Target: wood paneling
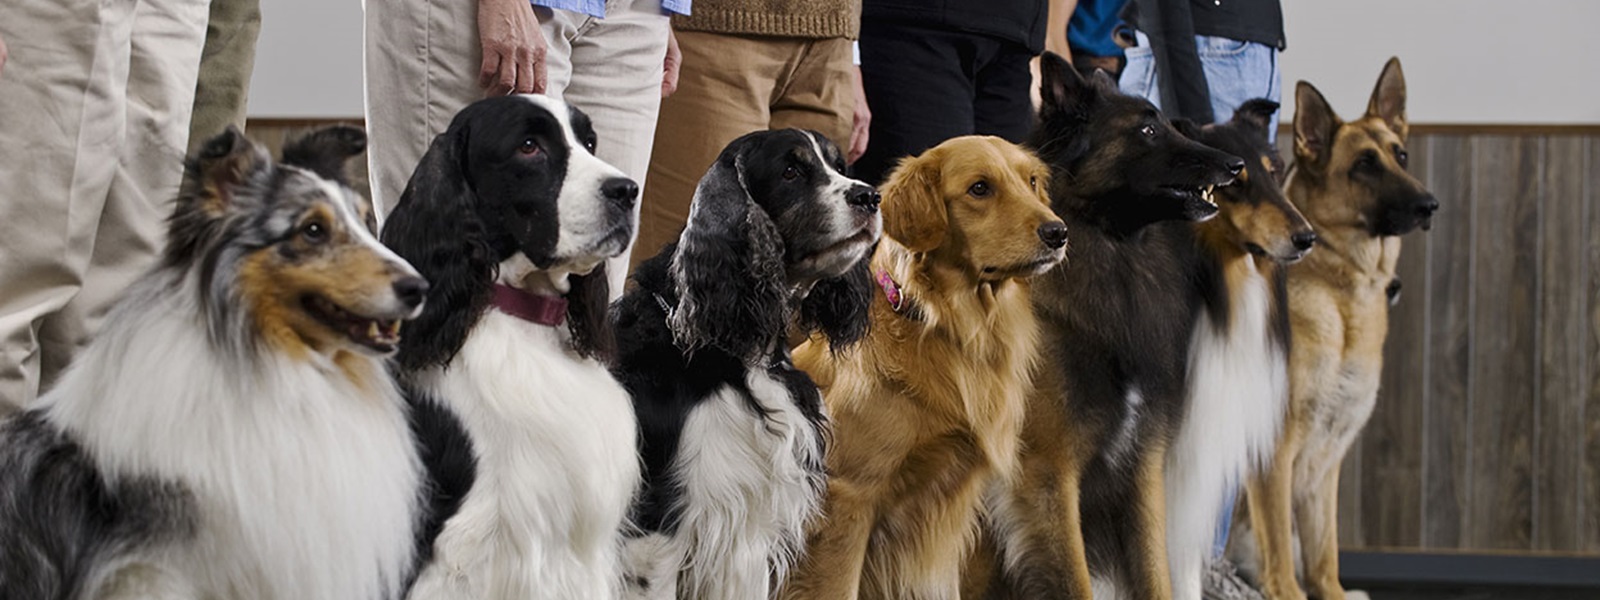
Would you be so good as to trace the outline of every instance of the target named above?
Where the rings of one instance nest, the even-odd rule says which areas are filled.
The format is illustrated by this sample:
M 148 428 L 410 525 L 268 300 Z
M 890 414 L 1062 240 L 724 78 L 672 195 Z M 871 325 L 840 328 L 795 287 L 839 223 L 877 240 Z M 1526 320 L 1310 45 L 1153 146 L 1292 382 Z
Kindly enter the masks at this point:
M 1341 542 L 1349 549 L 1385 547 L 1480 551 L 1536 551 L 1600 555 L 1600 268 L 1600 134 L 1477 132 L 1420 133 L 1412 139 L 1413 169 L 1442 202 L 1432 230 L 1408 235 L 1400 269 L 1406 293 L 1392 312 L 1382 391 L 1372 420 L 1346 462 L 1362 465 L 1341 483 L 1341 515 L 1359 514 L 1358 529 L 1341 522 Z
M 1422 399 L 1408 399 L 1397 395 L 1398 390 L 1380 390 L 1379 405 L 1421 400 L 1424 405 L 1423 439 L 1425 458 L 1423 471 L 1424 507 L 1421 547 L 1456 548 L 1461 542 L 1465 512 L 1469 502 L 1468 398 L 1471 387 L 1469 332 L 1472 280 L 1473 218 L 1473 158 L 1466 137 L 1450 135 L 1416 139 L 1411 145 L 1428 145 L 1430 168 L 1427 183 L 1441 204 L 1430 231 L 1420 234 L 1428 238 L 1427 289 L 1421 299 L 1414 294 L 1402 295 L 1401 303 L 1425 302 L 1427 307 L 1427 385 Z M 1386 345 L 1386 359 L 1394 354 L 1391 350 L 1401 342 L 1391 338 Z M 1343 481 L 1344 485 L 1365 486 L 1365 482 Z M 1359 445 L 1365 445 L 1373 436 L 1363 435 Z

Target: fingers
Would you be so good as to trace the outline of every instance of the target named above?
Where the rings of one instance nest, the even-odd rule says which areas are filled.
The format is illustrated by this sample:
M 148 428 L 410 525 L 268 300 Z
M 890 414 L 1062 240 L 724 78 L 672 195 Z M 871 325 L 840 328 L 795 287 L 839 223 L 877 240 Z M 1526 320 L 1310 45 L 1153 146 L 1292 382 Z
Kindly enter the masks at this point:
M 852 131 L 849 150 L 847 154 L 847 164 L 852 164 L 858 160 L 865 152 L 868 146 L 869 136 L 869 127 L 864 123 L 858 123 Z
M 680 75 L 682 58 L 681 50 L 673 31 L 669 29 L 664 65 L 661 97 L 666 98 L 672 95 L 677 89 Z
M 536 80 L 533 72 L 535 65 L 532 55 L 532 51 L 524 46 L 515 49 L 515 81 L 512 89 L 517 93 L 522 94 L 534 93 Z
M 505 61 L 502 53 L 485 48 L 483 62 L 480 68 L 479 85 L 484 88 L 488 95 L 504 95 L 510 92 L 515 82 L 516 73 L 514 64 L 510 61 Z

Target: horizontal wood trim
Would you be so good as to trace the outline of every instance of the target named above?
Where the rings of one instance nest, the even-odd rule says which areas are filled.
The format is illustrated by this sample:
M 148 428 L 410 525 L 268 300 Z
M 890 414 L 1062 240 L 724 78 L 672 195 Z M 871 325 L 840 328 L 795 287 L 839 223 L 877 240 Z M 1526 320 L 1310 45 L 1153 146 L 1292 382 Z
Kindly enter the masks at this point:
M 1600 557 L 1586 557 L 1523 553 L 1364 552 L 1340 552 L 1341 579 L 1347 587 L 1385 583 L 1568 587 L 1600 588 Z

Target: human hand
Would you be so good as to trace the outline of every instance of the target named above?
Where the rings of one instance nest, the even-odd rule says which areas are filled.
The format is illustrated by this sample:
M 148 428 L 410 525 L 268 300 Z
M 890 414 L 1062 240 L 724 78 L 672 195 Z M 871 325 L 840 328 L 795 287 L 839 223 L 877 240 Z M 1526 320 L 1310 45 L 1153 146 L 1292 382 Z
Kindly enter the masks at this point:
M 504 95 L 512 93 L 544 93 L 547 83 L 545 56 L 546 44 L 529 0 L 479 0 L 478 26 L 482 50 L 479 84 L 490 95 Z
M 849 147 L 847 155 L 847 163 L 852 164 L 862 156 L 868 147 L 871 114 L 864 90 L 860 68 L 858 65 L 854 69 L 854 100 L 853 123 Z
M 682 53 L 673 31 L 670 26 L 664 63 L 663 79 L 661 86 L 661 97 L 666 98 L 672 95 L 678 87 L 679 79 L 682 63 Z
M 0 72 L 3 72 L 8 55 L 8 51 L 3 39 L 4 38 L 0 38 Z

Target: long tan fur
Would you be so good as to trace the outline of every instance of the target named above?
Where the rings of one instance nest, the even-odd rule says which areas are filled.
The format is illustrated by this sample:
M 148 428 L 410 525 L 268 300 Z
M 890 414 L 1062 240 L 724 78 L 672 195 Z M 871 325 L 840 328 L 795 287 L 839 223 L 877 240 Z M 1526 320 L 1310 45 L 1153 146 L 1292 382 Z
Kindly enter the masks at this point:
M 897 281 L 903 302 L 899 312 L 880 294 L 871 306 L 872 328 L 864 342 L 845 352 L 831 355 L 824 340 L 812 339 L 795 351 L 795 364 L 811 373 L 823 391 L 834 431 L 827 461 L 830 478 L 823 516 L 809 537 L 806 555 L 782 596 L 791 599 L 846 600 L 858 598 L 957 598 L 961 567 L 971 547 L 984 493 L 994 479 L 1015 473 L 1021 419 L 1039 335 L 1025 279 L 1055 265 L 1065 254 L 1059 243 L 1045 244 L 1041 228 L 1065 228 L 1047 205 L 1048 168 L 1030 153 L 995 137 L 956 138 L 902 163 L 883 188 L 885 237 L 873 260 L 874 271 Z
M 1346 596 L 1339 582 L 1336 513 L 1339 464 L 1371 413 L 1379 386 L 1390 296 L 1401 244 L 1398 236 L 1375 233 L 1375 216 L 1385 199 L 1404 196 L 1437 206 L 1422 184 L 1405 172 L 1404 145 L 1407 135 L 1404 80 L 1398 59 L 1388 61 L 1362 118 L 1347 123 L 1339 120 L 1316 89 L 1302 81 L 1297 88 L 1295 166 L 1286 185 L 1286 195 L 1306 216 L 1320 235 L 1319 249 L 1288 270 L 1292 342 L 1290 358 L 1290 402 L 1282 439 L 1266 471 L 1249 481 L 1246 495 L 1248 519 L 1237 520 L 1229 555 L 1258 580 L 1264 594 L 1275 600 L 1304 600 L 1307 596 L 1296 579 L 1295 540 L 1298 536 L 1306 590 L 1321 600 L 1343 600 Z M 1364 168 L 1387 178 L 1388 190 L 1350 174 Z

